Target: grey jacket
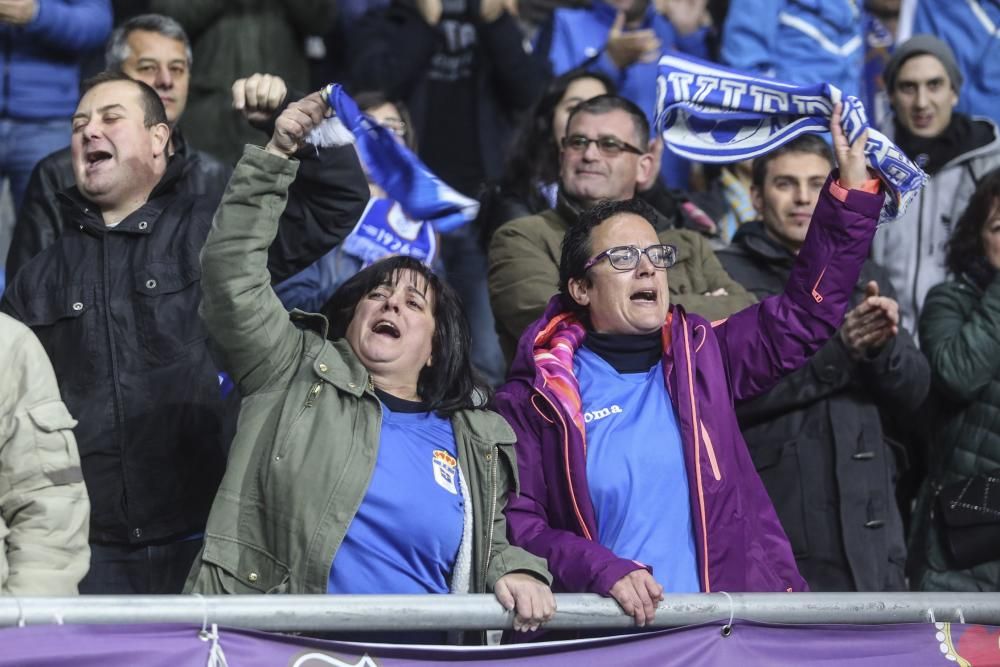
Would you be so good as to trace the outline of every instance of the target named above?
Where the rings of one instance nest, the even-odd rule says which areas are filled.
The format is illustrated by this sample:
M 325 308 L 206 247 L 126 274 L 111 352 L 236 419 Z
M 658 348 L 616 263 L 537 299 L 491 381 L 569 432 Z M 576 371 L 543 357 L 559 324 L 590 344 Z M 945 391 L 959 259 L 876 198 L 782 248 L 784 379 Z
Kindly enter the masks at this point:
M 218 211 L 202 253 L 203 319 L 224 354 L 224 364 L 244 396 L 239 425 L 223 480 L 209 516 L 204 546 L 188 580 L 187 590 L 205 593 L 326 593 L 330 566 L 369 485 L 378 453 L 381 411 L 369 374 L 344 340 L 328 341 L 325 318 L 295 311 L 289 316 L 272 290 L 266 265 L 267 249 L 277 232 L 277 219 L 298 164 L 248 146 Z M 513 432 L 498 414 L 483 410 L 465 410 L 452 417 L 462 478 L 470 492 L 471 516 L 461 550 L 469 554 L 468 584 L 452 587 L 463 592 L 489 592 L 500 577 L 513 571 L 528 571 L 549 582 L 544 561 L 508 544 L 503 511 L 509 490 L 518 490 Z M 318 332 L 295 323 L 318 326 Z
M 43 348 L 29 328 L 6 315 L 0 313 L 0 367 L 4 373 L 0 385 L 0 586 L 4 595 L 76 595 L 78 583 L 88 571 L 90 554 L 88 543 L 89 503 L 72 428 L 76 425 L 61 399 L 53 370 Z
M 1000 166 L 1000 131 L 991 120 L 976 116 L 973 120 L 988 123 L 993 129 L 994 139 L 988 144 L 969 151 L 951 160 L 933 176 L 900 218 L 893 223 L 879 226 L 872 247 L 872 259 L 886 270 L 898 294 L 902 325 L 912 333 L 916 333 L 916 324 L 927 293 L 931 287 L 946 280 L 945 247 L 959 218 L 966 207 L 978 183 L 989 171 Z

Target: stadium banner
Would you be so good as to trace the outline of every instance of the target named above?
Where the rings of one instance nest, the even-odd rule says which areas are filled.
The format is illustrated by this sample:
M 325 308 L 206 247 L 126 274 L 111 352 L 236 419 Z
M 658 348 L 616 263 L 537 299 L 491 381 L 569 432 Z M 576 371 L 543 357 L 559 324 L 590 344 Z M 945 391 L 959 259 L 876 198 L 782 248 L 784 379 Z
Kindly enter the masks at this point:
M 543 667 L 571 667 L 612 665 L 797 666 L 816 663 L 835 664 L 839 667 L 901 665 L 908 667 L 983 667 L 1000 665 L 1000 627 L 967 624 L 927 623 L 880 625 L 772 625 L 737 622 L 729 633 L 717 624 L 639 633 L 613 638 L 494 647 L 454 647 L 349 643 L 235 629 L 181 625 L 40 625 L 0 629 L 0 667 L 102 667 L 132 665 L 150 667 L 398 667 L 438 664 Z

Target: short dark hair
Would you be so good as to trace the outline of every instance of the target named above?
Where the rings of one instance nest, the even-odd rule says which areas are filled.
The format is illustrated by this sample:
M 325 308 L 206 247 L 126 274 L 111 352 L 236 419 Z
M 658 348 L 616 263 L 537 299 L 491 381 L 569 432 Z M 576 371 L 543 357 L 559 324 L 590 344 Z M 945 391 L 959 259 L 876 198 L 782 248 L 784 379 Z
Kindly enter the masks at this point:
M 621 214 L 633 214 L 643 218 L 656 229 L 659 214 L 640 197 L 626 200 L 612 201 L 605 200 L 585 211 L 580 215 L 577 222 L 570 227 L 563 239 L 561 246 L 561 256 L 559 268 L 559 292 L 570 302 L 568 286 L 571 279 L 580 279 L 586 277 L 585 265 L 593 255 L 591 236 L 594 229 L 606 220 Z
M 836 163 L 832 149 L 828 143 L 817 134 L 804 134 L 768 153 L 754 159 L 752 170 L 752 184 L 758 188 L 762 188 L 765 182 L 769 163 L 781 156 L 792 153 L 802 153 L 818 155 L 827 161 L 832 170 Z
M 397 284 L 403 272 L 411 271 L 422 278 L 433 292 L 433 314 L 435 322 L 432 344 L 432 365 L 423 368 L 419 374 L 417 392 L 430 410 L 445 418 L 459 410 L 485 408 L 492 395 L 491 389 L 477 378 L 471 362 L 471 337 L 469 325 L 457 293 L 421 262 L 411 256 L 394 256 L 379 261 L 360 271 L 341 285 L 320 311 L 330 322 L 330 339 L 343 338 L 359 304 L 363 298 L 381 285 Z
M 567 120 L 567 127 L 571 124 L 574 117 L 581 113 L 588 113 L 592 115 L 602 115 L 617 110 L 623 111 L 630 116 L 633 122 L 637 147 L 646 152 L 650 139 L 650 126 L 645 114 L 636 104 L 621 96 L 610 94 L 604 94 L 584 101 L 577 105 L 570 113 Z
M 404 144 L 412 151 L 416 152 L 418 147 L 417 139 L 409 111 L 407 107 L 403 102 L 391 99 L 380 91 L 370 90 L 358 92 L 354 96 L 354 100 L 363 113 L 390 103 L 397 109 L 401 121 L 405 124 Z
M 184 47 L 188 66 L 192 65 L 193 59 L 192 51 L 189 39 L 183 28 L 175 19 L 159 14 L 149 14 L 139 15 L 129 19 L 116 28 L 112 33 L 105 50 L 105 66 L 107 70 L 121 71 L 124 63 L 130 53 L 128 38 L 131 33 L 138 30 L 153 32 L 182 43 Z
M 140 92 L 140 103 L 143 109 L 144 117 L 144 125 L 148 128 L 158 124 L 168 124 L 165 108 L 161 99 L 154 89 L 144 82 L 133 79 L 121 72 L 105 70 L 87 79 L 81 84 L 81 97 L 94 88 L 100 85 L 113 82 L 126 82 L 137 87 Z
M 967 206 L 958 221 L 946 248 L 945 264 L 949 272 L 957 277 L 974 265 L 974 261 L 986 254 L 982 242 L 981 233 L 983 226 L 996 206 L 1000 203 L 1000 168 L 996 168 L 985 175 L 980 181 Z

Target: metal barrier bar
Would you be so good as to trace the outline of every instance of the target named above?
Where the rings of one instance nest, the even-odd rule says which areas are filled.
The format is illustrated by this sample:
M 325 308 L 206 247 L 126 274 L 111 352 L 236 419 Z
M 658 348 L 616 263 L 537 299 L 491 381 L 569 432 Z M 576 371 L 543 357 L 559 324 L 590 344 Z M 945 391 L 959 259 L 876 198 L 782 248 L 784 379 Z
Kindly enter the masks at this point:
M 511 628 L 512 618 L 491 595 L 274 595 L 203 596 L 177 595 L 169 596 L 84 596 L 68 598 L 0 598 L 0 626 L 50 624 L 213 623 L 225 626 L 274 631 L 306 631 L 475 630 Z M 653 627 L 672 627 L 717 621 L 725 623 L 731 619 L 791 624 L 875 624 L 944 621 L 1000 625 L 1000 593 L 756 593 L 712 594 L 669 595 L 659 607 Z M 557 594 L 558 613 L 546 627 L 550 629 L 615 629 L 632 627 L 632 618 L 625 616 L 613 600 L 593 595 Z

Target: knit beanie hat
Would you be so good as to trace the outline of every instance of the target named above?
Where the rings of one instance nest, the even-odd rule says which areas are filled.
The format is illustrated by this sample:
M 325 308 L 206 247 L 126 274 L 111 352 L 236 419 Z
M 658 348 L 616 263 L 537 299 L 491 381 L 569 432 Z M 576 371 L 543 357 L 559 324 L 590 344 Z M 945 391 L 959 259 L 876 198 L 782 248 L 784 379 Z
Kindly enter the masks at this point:
M 884 69 L 883 76 L 887 91 L 892 92 L 894 88 L 895 80 L 903 64 L 911 57 L 919 55 L 930 55 L 939 60 L 948 74 L 952 88 L 958 93 L 963 82 L 963 78 L 952 50 L 945 42 L 934 36 L 926 34 L 919 34 L 912 37 L 900 45 L 896 46 Z

